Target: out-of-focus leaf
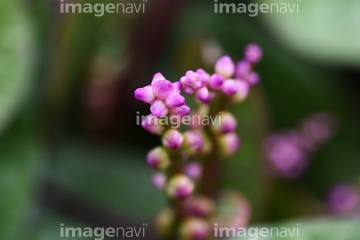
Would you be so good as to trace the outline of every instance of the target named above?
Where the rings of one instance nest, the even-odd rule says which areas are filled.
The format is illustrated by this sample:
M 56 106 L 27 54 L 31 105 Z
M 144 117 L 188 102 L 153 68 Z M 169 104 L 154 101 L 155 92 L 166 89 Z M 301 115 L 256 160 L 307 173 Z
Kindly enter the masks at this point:
M 36 223 L 36 225 L 32 225 L 32 229 L 28 231 L 31 232 L 30 237 L 29 234 L 26 235 L 27 239 L 34 240 L 62 240 L 67 238 L 74 240 L 93 240 L 96 236 L 92 237 L 76 236 L 72 237 L 72 233 L 71 229 L 67 234 L 66 231 L 66 227 L 73 228 L 77 228 L 79 227 L 83 229 L 90 226 L 85 226 L 81 223 L 61 217 L 62 216 L 57 216 L 53 214 L 45 213 L 41 217 Z M 62 237 L 61 232 L 62 230 L 64 235 Z M 63 223 L 63 226 L 59 225 Z
M 275 5 L 273 8 L 274 13 L 264 13 L 260 16 L 264 23 L 270 27 L 271 31 L 275 33 L 283 43 L 294 50 L 299 54 L 316 60 L 322 63 L 326 62 L 334 64 L 359 66 L 360 56 L 360 17 L 359 12 L 360 6 L 360 2 L 356 0 L 343 1 L 339 0 L 328 1 L 324 0 L 301 1 L 293 0 L 285 0 L 280 2 L 276 0 L 258 0 L 257 3 L 276 4 L 281 7 L 284 4 L 288 4 L 287 13 L 277 13 Z M 290 14 L 290 8 L 294 10 Z
M 1 133 L 17 111 L 17 109 L 27 95 L 31 85 L 31 68 L 33 61 L 33 37 L 31 33 L 32 26 L 31 22 L 26 16 L 19 1 L 0 1 L 0 8 L 1 13 L 0 18 L 0 99 L 0 131 Z
M 274 229 L 273 232 L 273 236 L 261 236 L 260 234 L 253 239 L 263 240 L 267 239 L 268 240 L 290 240 L 294 239 L 301 240 L 345 240 L 356 240 L 360 239 L 360 233 L 359 222 L 358 220 L 344 219 L 325 219 L 307 220 L 303 220 L 299 219 L 280 223 L 269 226 L 253 226 L 259 229 L 265 227 L 271 231 L 271 228 L 278 228 L 279 236 Z M 234 239 L 250 239 L 249 236 L 241 238 L 231 238 Z M 254 230 L 252 232 L 248 234 L 254 234 Z M 279 235 L 282 231 L 282 235 Z
M 71 109 L 73 102 L 78 100 L 79 88 L 86 81 L 90 74 L 91 65 L 94 61 L 94 58 L 102 42 L 105 40 L 108 28 L 112 26 L 117 15 L 108 13 L 101 17 L 97 17 L 92 14 L 83 14 L 63 14 L 64 20 L 57 26 L 57 33 L 59 37 L 54 39 L 51 46 L 54 50 L 53 58 L 49 60 L 52 64 L 49 67 L 49 76 L 47 76 L 47 93 L 49 109 L 54 111 L 50 114 L 60 123 L 67 110 Z M 111 2 L 111 0 L 99 0 L 98 3 L 105 4 Z
M 1 215 L 0 222 L 0 239 L 7 239 L 11 240 L 16 238 L 21 232 L 19 229 L 27 218 L 33 201 L 35 185 L 37 181 L 43 157 L 41 147 L 28 118 L 23 118 L 17 121 L 4 134 L 0 139 L 0 190 L 1 194 L 0 203 L 0 211 Z
M 133 220 L 139 220 L 144 222 L 152 219 L 157 212 L 165 203 L 162 194 L 151 185 L 151 178 L 152 170 L 149 169 L 145 161 L 146 153 L 135 150 L 120 148 L 104 148 L 83 144 L 74 144 L 74 145 L 63 147 L 60 152 L 60 156 L 54 170 L 54 177 L 57 185 L 75 195 L 83 197 L 88 201 L 98 205 L 112 212 Z M 139 162 L 139 158 L 144 160 Z

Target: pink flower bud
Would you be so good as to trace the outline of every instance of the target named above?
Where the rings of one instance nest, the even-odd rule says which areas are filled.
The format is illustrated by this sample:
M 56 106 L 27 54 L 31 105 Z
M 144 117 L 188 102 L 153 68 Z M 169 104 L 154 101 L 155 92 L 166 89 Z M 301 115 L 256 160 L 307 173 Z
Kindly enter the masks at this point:
M 193 94 L 194 92 L 194 91 L 191 87 L 187 87 L 183 85 L 184 92 L 187 94 Z
M 218 132 L 221 133 L 227 133 L 235 131 L 237 127 L 237 121 L 235 117 L 229 112 L 223 112 L 222 114 L 217 116 L 216 119 L 214 126 L 213 124 L 213 129 Z
M 167 168 L 170 164 L 170 160 L 168 154 L 164 148 L 162 147 L 157 147 L 153 149 L 147 154 L 147 161 L 148 163 L 153 169 L 158 170 L 163 170 Z
M 262 49 L 256 44 L 252 43 L 247 46 L 245 50 L 245 56 L 246 60 L 247 60 L 252 63 L 256 63 L 260 61 L 262 57 Z
M 216 62 L 215 67 L 215 73 L 222 75 L 225 78 L 230 78 L 234 75 L 235 69 L 235 65 L 231 58 L 228 56 L 223 56 Z
M 354 211 L 359 207 L 360 207 L 360 195 L 355 188 L 350 185 L 341 183 L 337 185 L 332 189 L 330 193 L 328 207 L 330 212 L 334 214 L 348 214 Z
M 192 88 L 192 87 L 195 83 L 196 82 L 198 81 L 199 77 L 200 76 L 196 73 L 190 70 L 186 72 L 185 76 L 183 76 L 180 80 L 181 83 L 184 88 L 187 87 Z
M 209 84 L 212 89 L 218 90 L 221 89 L 223 84 L 225 80 L 223 76 L 219 74 L 214 74 L 210 77 Z
M 238 92 L 239 88 L 240 88 L 238 80 L 228 79 L 223 83 L 222 89 L 223 93 L 227 95 L 233 95 Z
M 245 100 L 249 94 L 250 90 L 250 84 L 242 80 L 236 80 L 237 82 L 238 91 L 231 97 L 232 101 L 236 103 L 239 103 Z
M 210 77 L 211 76 L 207 73 L 202 69 L 199 69 L 195 72 L 191 71 L 187 71 L 185 76 L 183 76 L 180 80 L 182 86 L 184 90 L 187 94 L 192 94 L 193 92 L 205 87 L 208 83 Z
M 201 84 L 202 87 L 207 85 L 209 81 L 210 77 L 210 76 L 206 71 L 202 69 L 198 69 L 196 72 L 198 75 L 199 73 L 199 80 L 198 80 Z
M 206 98 L 208 99 L 202 102 L 204 103 L 210 103 L 216 96 L 217 95 L 216 92 L 212 91 L 210 91 L 209 94 L 208 98 Z
M 177 150 L 181 148 L 183 143 L 184 139 L 183 135 L 177 130 L 173 129 L 170 129 L 164 133 L 164 135 L 162 139 L 162 142 L 165 147 L 172 150 Z
M 200 152 L 202 148 L 204 143 L 203 138 L 200 133 L 199 133 L 195 131 L 188 131 L 183 134 L 184 136 L 184 150 L 190 155 L 194 155 Z
M 195 195 L 197 196 L 192 196 L 186 200 L 184 204 L 185 208 L 185 210 L 189 215 L 201 217 L 207 217 L 214 213 L 215 207 L 215 206 L 214 202 L 210 199 L 204 196 Z
M 157 100 L 153 102 L 150 108 L 152 115 L 158 118 L 164 117 L 165 116 L 169 113 L 169 109 L 168 108 L 162 100 Z
M 179 116 L 183 116 L 188 115 L 191 109 L 187 105 L 183 105 L 183 106 L 172 109 L 171 110 L 171 114 Z
M 264 143 L 264 147 L 265 153 L 267 157 L 272 168 L 271 170 L 277 175 L 288 178 L 297 178 L 303 173 L 306 168 L 308 164 L 307 155 L 307 151 L 304 151 L 303 146 L 303 141 L 299 141 L 301 136 L 297 137 L 295 133 L 289 133 L 276 133 L 271 135 L 265 139 Z
M 172 82 L 171 82 L 167 80 L 159 80 L 152 83 L 153 90 L 155 97 L 162 100 L 166 99 L 169 95 L 171 93 L 175 90 L 174 89 Z
M 167 192 L 170 197 L 175 198 L 183 199 L 186 198 L 191 195 L 194 189 L 194 183 L 186 176 L 182 174 L 178 174 L 171 178 L 168 184 L 167 188 Z
M 161 190 L 165 188 L 166 184 L 166 178 L 165 174 L 161 173 L 157 173 L 153 175 L 151 180 L 153 185 L 156 187 L 156 188 Z
M 158 118 L 155 117 L 150 114 L 142 121 L 142 127 L 149 132 L 153 134 L 157 134 L 159 135 L 163 132 L 164 128 L 160 123 Z
M 166 80 L 164 76 L 160 73 L 156 73 L 153 77 L 151 85 L 152 84 L 156 82 L 156 81 L 165 80 Z
M 202 173 L 202 168 L 201 164 L 194 162 L 192 163 L 190 163 L 185 166 L 185 171 L 186 175 L 190 177 L 193 180 L 198 180 L 200 177 Z
M 188 240 L 205 240 L 209 237 L 211 232 L 209 223 L 205 220 L 200 218 L 191 217 L 193 218 L 186 219 L 182 224 L 180 227 L 180 231 L 181 239 Z
M 178 80 L 178 82 L 174 82 L 173 84 L 174 92 L 180 94 L 181 92 L 181 84 Z
M 245 60 L 241 60 L 243 61 L 239 61 L 236 65 L 235 77 L 239 79 L 247 79 L 252 70 L 252 66 L 251 63 Z
M 165 103 L 167 106 L 167 107 L 171 109 L 183 106 L 185 103 L 185 98 L 181 95 L 177 93 L 173 92 L 166 98 Z
M 258 84 L 260 81 L 260 76 L 256 71 L 255 73 L 254 71 L 250 73 L 247 79 L 247 81 L 250 83 L 248 84 L 254 85 Z
M 196 98 L 201 101 L 207 101 L 209 97 L 209 92 L 207 87 L 203 87 L 196 91 Z
M 320 112 L 309 117 L 303 121 L 302 126 L 301 132 L 305 135 L 309 142 L 311 142 L 315 145 L 326 141 L 329 140 L 334 133 L 335 125 L 335 119 L 330 115 L 326 113 Z
M 236 153 L 240 146 L 240 140 L 236 133 L 228 133 L 220 137 L 220 146 L 222 154 L 226 157 L 229 157 Z
M 150 103 L 151 104 L 155 100 L 155 96 L 153 92 L 153 88 L 151 86 L 147 86 L 145 87 L 136 89 L 134 93 L 135 98 L 142 101 L 146 103 Z

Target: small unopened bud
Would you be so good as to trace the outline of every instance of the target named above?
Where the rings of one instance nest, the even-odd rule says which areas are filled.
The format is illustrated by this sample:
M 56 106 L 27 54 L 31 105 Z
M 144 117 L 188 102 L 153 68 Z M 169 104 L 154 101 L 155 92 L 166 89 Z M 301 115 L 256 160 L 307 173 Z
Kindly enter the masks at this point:
M 188 240 L 203 240 L 208 239 L 209 236 L 211 231 L 210 230 L 210 224 L 206 221 L 200 218 L 189 218 L 184 221 L 184 222 L 180 227 L 180 233 L 181 239 Z
M 185 208 L 185 210 L 189 215 L 201 217 L 208 217 L 213 214 L 215 207 L 215 206 L 214 202 L 210 199 L 204 196 L 198 196 L 200 195 L 196 196 L 193 196 L 187 199 L 186 200 L 184 204 Z
M 240 87 L 239 84 L 239 80 L 227 79 L 222 86 L 222 89 L 223 93 L 229 96 L 231 96 L 235 94 L 239 91 Z
M 154 96 L 153 90 L 151 86 L 147 86 L 145 87 L 136 89 L 134 93 L 135 98 L 142 101 L 146 103 L 153 103 L 155 99 L 155 94 Z
M 220 146 L 222 154 L 226 157 L 230 157 L 231 156 L 239 149 L 240 145 L 240 140 L 236 133 L 232 132 L 233 133 L 228 133 L 220 137 Z
M 183 106 L 172 109 L 171 108 L 171 113 L 172 115 L 181 116 L 179 117 L 187 115 L 190 111 L 190 107 L 186 106 L 188 105 L 183 105 Z
M 191 195 L 194 189 L 194 183 L 187 176 L 182 174 L 178 174 L 171 178 L 168 184 L 167 188 L 167 192 L 170 197 L 175 198 L 183 199 L 186 198 Z
M 347 184 L 342 183 L 335 186 L 330 193 L 328 205 L 329 211 L 334 214 L 348 214 L 355 211 L 360 205 L 360 195 L 357 191 L 357 189 L 352 186 Z
M 156 187 L 156 188 L 161 190 L 165 188 L 166 184 L 166 178 L 165 174 L 161 173 L 157 173 L 153 175 L 151 180 L 153 185 Z
M 223 112 L 222 114 L 217 116 L 216 119 L 214 126 L 213 124 L 213 129 L 218 132 L 221 133 L 227 133 L 235 131 L 237 127 L 237 121 L 235 117 L 229 112 Z
M 165 103 L 161 100 L 155 100 L 152 104 L 150 108 L 152 115 L 158 118 L 160 118 L 166 116 L 169 112 L 169 110 Z
M 170 164 L 170 160 L 168 154 L 164 148 L 162 147 L 157 147 L 149 151 L 147 157 L 147 161 L 148 163 L 153 169 L 158 170 L 163 170 L 167 168 Z
M 252 63 L 256 63 L 260 61 L 262 57 L 262 49 L 256 44 L 252 43 L 247 46 L 245 50 L 245 56 L 246 60 L 247 60 Z
M 196 91 L 196 98 L 201 101 L 203 102 L 207 102 L 207 101 L 209 98 L 209 91 L 207 87 L 203 87 Z
M 250 73 L 247 79 L 247 81 L 248 81 L 250 85 L 255 85 L 259 83 L 260 81 L 260 76 L 256 71 L 255 73 L 254 71 Z
M 223 56 L 216 62 L 215 67 L 215 71 L 216 73 L 221 75 L 225 78 L 230 78 L 234 75 L 235 69 L 235 65 L 231 58 L 228 56 Z
M 233 95 L 232 96 L 231 100 L 236 103 L 239 103 L 245 100 L 249 94 L 250 90 L 250 84 L 248 82 L 241 80 L 237 80 L 238 91 Z
M 194 155 L 200 152 L 202 148 L 204 143 L 203 138 L 201 134 L 195 131 L 188 131 L 183 134 L 184 136 L 184 151 L 190 155 Z
M 192 162 L 194 163 L 190 163 L 185 166 L 185 171 L 186 175 L 190 177 L 191 179 L 195 180 L 199 179 L 202 173 L 202 168 L 201 164 L 200 164 L 196 162 Z
M 162 139 L 162 142 L 165 147 L 170 149 L 173 150 L 177 150 L 181 148 L 183 144 L 184 139 L 183 135 L 177 130 L 175 129 L 170 129 L 164 133 L 164 135 Z
M 235 77 L 238 79 L 247 79 L 252 70 L 252 66 L 251 63 L 246 60 L 239 61 L 236 65 Z
M 315 145 L 316 144 L 324 142 L 327 140 L 329 140 L 334 133 L 335 127 L 336 127 L 335 120 L 332 116 L 326 113 L 324 113 L 320 112 L 304 120 L 301 127 L 301 131 L 304 136 L 311 142 Z
M 164 238 L 168 238 L 171 235 L 174 223 L 175 223 L 175 215 L 172 209 L 168 208 L 164 209 L 155 217 L 154 223 L 155 227 L 155 228 L 160 237 Z
M 225 81 L 223 76 L 219 74 L 214 74 L 210 77 L 209 84 L 212 89 L 218 90 L 221 89 L 224 82 Z
M 150 114 L 151 115 L 146 116 L 142 122 L 142 127 L 149 132 L 153 134 L 157 134 L 159 135 L 163 132 L 164 128 L 160 123 L 159 120 L 159 118 L 157 118 Z

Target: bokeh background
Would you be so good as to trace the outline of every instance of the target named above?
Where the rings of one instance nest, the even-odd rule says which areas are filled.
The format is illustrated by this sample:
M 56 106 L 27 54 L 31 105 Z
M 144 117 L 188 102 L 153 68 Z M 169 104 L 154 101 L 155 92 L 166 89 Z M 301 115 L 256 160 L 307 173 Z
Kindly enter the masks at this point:
M 242 145 L 238 154 L 224 164 L 227 170 L 222 183 L 224 189 L 236 189 L 245 195 L 253 205 L 252 224 L 291 224 L 298 221 L 308 226 L 302 229 L 303 239 L 359 239 L 359 213 L 340 217 L 330 216 L 326 211 L 329 191 L 335 185 L 341 182 L 359 186 L 360 168 L 360 114 L 359 110 L 360 94 L 360 1 L 356 0 L 304 0 L 299 3 L 301 12 L 282 14 L 271 13 L 250 17 L 246 14 L 214 14 L 214 1 L 166 0 L 147 0 L 145 14 L 106 14 L 102 17 L 96 17 L 92 14 L 60 14 L 58 0 L 1 0 L 0 5 L 0 239 L 60 240 L 59 229 L 60 223 L 70 226 L 141 226 L 151 222 L 156 213 L 166 204 L 163 196 L 150 183 L 151 172 L 145 161 L 146 151 L 160 143 L 160 139 L 145 132 L 136 122 L 136 111 L 144 115 L 149 113 L 148 105 L 135 101 L 133 95 L 134 89 L 149 84 L 153 74 L 160 71 L 170 80 L 177 81 L 187 70 L 202 67 L 211 71 L 216 58 L 227 53 L 234 59 L 242 59 L 245 45 L 254 41 L 264 49 L 264 58 L 256 69 L 261 75 L 261 84 L 256 87 L 247 101 L 236 108 Z M 320 111 L 329 113 L 337 118 L 338 128 L 336 135 L 312 156 L 310 166 L 302 177 L 296 180 L 274 179 L 266 174 L 262 145 L 264 137 L 275 131 L 296 127 L 303 118 Z M 157 239 L 149 226 L 146 239 Z M 278 1 L 272 0 L 263 2 L 295 3 L 289 0 Z M 232 1 L 248 3 L 252 1 Z

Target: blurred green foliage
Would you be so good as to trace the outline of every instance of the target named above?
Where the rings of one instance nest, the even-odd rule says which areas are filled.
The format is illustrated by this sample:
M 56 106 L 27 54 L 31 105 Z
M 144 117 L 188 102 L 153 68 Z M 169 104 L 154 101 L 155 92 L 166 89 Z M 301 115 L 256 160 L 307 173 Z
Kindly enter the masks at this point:
M 359 1 L 346 1 L 336 0 L 328 1 L 324 0 L 300 1 L 285 0 L 280 3 L 285 3 L 291 6 L 298 5 L 298 13 L 292 14 L 284 14 L 278 13 L 262 15 L 264 24 L 269 27 L 273 34 L 279 37 L 279 41 L 287 47 L 298 54 L 312 61 L 315 61 L 321 64 L 326 64 L 346 66 L 358 67 L 360 49 L 359 45 L 360 37 L 358 34 L 360 32 L 359 19 L 359 11 L 360 5 Z M 255 2 L 272 4 L 280 2 L 275 0 L 265 1 L 261 0 Z
M 300 14 L 263 14 L 255 18 L 240 14 L 213 14 L 213 1 L 194 1 L 181 4 L 177 1 L 170 5 L 160 1 L 148 2 L 147 15 L 106 15 L 100 18 L 84 14 L 59 15 L 58 8 L 46 1 L 35 0 L 30 2 L 0 1 L 0 192 L 0 239 L 59 239 L 59 222 L 77 225 L 93 225 L 111 222 L 128 224 L 150 222 L 155 213 L 165 205 L 165 198 L 150 185 L 151 172 L 145 162 L 146 151 L 160 142 L 134 123 L 136 110 L 148 114 L 148 107 L 134 101 L 131 94 L 135 88 L 147 84 L 154 72 L 161 71 L 174 82 L 188 69 L 204 68 L 213 70 L 202 61 L 201 50 L 205 41 L 212 40 L 235 59 L 241 59 L 245 44 L 256 41 L 264 50 L 265 56 L 258 68 L 263 83 L 254 90 L 250 99 L 234 110 L 239 120 L 239 133 L 242 139 L 242 149 L 230 160 L 224 163 L 226 172 L 222 184 L 225 189 L 235 189 L 245 194 L 253 205 L 253 223 L 317 215 L 325 208 L 326 194 L 332 185 L 341 181 L 354 182 L 359 175 L 360 140 L 358 102 L 359 85 L 353 83 L 349 74 L 344 74 L 341 68 L 354 67 L 359 75 L 357 62 L 360 55 L 358 43 L 358 2 L 354 1 L 302 1 Z M 328 111 L 338 118 L 340 129 L 335 138 L 315 155 L 306 175 L 298 181 L 275 181 L 264 174 L 264 160 L 261 150 L 262 139 L 273 130 L 294 127 L 300 119 L 316 111 Z M 360 234 L 356 228 L 357 222 L 349 220 L 301 220 L 304 225 L 302 239 L 344 239 L 332 232 L 349 233 L 349 239 L 358 239 Z M 99 59 L 105 59 L 106 66 L 97 63 Z
M 29 93 L 32 87 L 31 83 L 32 81 L 31 77 L 33 64 L 35 59 L 33 26 L 31 21 L 28 15 L 17 1 L 1 1 L 0 6 L 1 13 L 0 20 L 0 32 L 1 36 L 0 41 L 0 49 L 1 53 L 0 58 L 0 134 L 18 112 L 19 106 L 29 97 Z

